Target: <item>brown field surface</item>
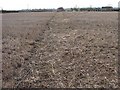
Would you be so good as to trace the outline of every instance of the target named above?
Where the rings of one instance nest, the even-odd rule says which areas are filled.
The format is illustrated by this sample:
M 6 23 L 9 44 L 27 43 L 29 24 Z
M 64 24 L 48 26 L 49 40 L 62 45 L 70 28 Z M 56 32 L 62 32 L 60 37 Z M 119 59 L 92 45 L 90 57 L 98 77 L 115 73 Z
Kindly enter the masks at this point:
M 116 12 L 57 12 L 59 13 L 54 12 L 52 13 L 49 12 L 45 13 L 16 13 L 3 14 L 3 22 L 2 38 L 3 42 L 2 43 L 2 57 L 3 57 L 2 61 L 3 65 L 2 64 L 3 72 L 3 88 L 21 88 L 26 87 L 26 88 L 30 87 L 35 88 L 110 88 L 110 87 L 114 88 L 118 87 L 118 74 L 117 72 L 118 62 L 118 13 Z

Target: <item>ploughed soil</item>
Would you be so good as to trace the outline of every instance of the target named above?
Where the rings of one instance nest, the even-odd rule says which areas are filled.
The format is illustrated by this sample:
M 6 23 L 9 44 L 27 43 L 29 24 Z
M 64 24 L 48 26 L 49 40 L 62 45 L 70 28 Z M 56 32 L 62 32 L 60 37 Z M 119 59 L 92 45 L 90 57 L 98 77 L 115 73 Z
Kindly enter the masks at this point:
M 52 13 L 48 12 L 46 13 L 15 13 L 3 14 L 3 18 L 2 42 L 2 54 L 3 84 L 3 88 L 34 88 L 118 88 L 118 72 L 117 74 L 118 66 L 118 21 L 117 12 L 54 12 Z

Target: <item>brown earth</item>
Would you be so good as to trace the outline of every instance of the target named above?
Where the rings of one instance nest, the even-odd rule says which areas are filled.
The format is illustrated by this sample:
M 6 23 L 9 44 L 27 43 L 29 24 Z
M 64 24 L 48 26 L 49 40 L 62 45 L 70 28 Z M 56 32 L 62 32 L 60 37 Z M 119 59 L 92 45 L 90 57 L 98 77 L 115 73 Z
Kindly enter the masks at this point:
M 2 29 L 3 37 L 3 43 L 2 41 L 3 48 L 2 52 L 3 60 L 3 88 L 20 88 L 24 87 L 41 88 L 99 88 L 110 88 L 110 87 L 114 88 L 118 87 L 118 75 L 117 71 L 118 63 L 118 21 L 117 12 L 78 12 L 80 13 L 74 12 L 61 12 L 57 13 L 33 13 L 3 14 L 3 31 Z

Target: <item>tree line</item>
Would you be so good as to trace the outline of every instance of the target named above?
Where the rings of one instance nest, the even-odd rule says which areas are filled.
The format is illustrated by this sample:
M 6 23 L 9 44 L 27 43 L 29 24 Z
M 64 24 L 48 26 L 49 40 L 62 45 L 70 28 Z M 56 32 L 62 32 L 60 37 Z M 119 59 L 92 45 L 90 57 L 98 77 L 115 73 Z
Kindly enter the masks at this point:
M 75 11 L 77 12 L 82 11 L 120 11 L 120 8 L 107 7 L 95 8 L 90 7 L 86 8 L 66 8 L 65 10 L 63 7 L 61 11 L 66 11 L 70 12 Z M 1 10 L 0 12 L 5 13 L 12 13 L 25 12 L 54 12 L 58 10 L 56 9 L 24 9 L 22 10 Z M 59 8 L 58 7 L 58 9 L 59 9 Z

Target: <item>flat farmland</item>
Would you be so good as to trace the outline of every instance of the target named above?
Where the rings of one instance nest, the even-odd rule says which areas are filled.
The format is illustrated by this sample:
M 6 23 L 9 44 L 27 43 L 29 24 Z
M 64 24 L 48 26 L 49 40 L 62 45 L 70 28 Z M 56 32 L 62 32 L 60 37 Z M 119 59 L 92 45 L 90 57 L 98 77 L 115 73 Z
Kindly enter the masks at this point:
M 15 13 L 3 14 L 2 21 L 2 54 L 3 84 L 3 88 L 24 88 L 22 87 L 29 88 L 70 88 L 118 88 L 118 72 L 117 74 L 118 66 L 118 12 L 50 12 L 46 13 Z

